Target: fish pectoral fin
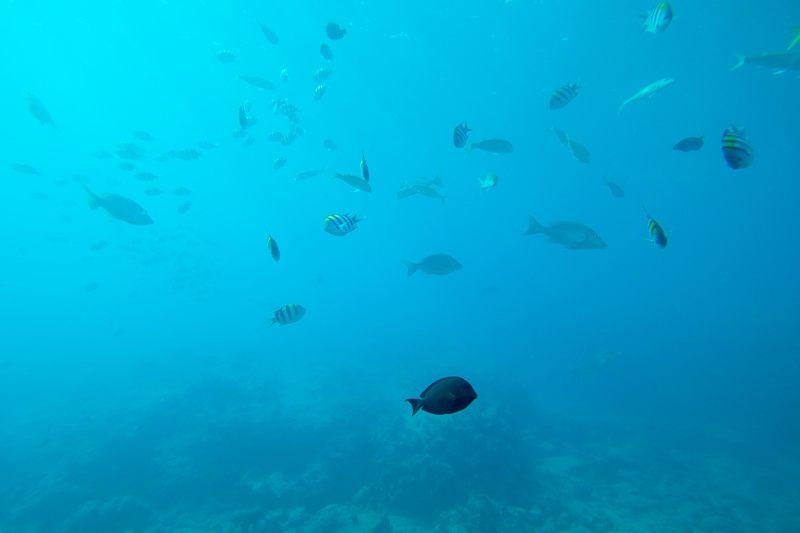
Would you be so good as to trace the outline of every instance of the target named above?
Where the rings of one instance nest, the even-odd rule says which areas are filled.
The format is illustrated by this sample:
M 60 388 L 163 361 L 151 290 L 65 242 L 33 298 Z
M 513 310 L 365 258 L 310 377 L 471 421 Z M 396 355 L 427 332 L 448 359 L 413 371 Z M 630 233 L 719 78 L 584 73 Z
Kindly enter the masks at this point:
M 457 396 L 451 392 L 449 394 L 448 392 L 448 397 L 453 401 L 455 401 L 457 398 Z

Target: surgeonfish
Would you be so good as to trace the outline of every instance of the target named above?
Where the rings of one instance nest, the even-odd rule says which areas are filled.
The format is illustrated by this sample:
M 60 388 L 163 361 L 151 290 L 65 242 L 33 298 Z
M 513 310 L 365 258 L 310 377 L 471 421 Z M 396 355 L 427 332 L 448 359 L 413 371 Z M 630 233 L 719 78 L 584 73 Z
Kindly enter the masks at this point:
M 326 33 L 328 37 L 332 40 L 337 40 L 342 38 L 346 34 L 346 30 L 340 27 L 337 23 L 333 22 L 329 22 L 326 27 Z
M 321 54 L 326 60 L 331 61 L 333 60 L 333 54 L 330 48 L 327 44 L 328 43 L 323 43 L 320 48 L 320 52 Z
M 605 184 L 609 189 L 612 195 L 617 198 L 624 198 L 625 194 L 624 190 L 617 184 L 608 180 L 607 178 L 603 178 Z
M 274 312 L 274 317 L 270 319 L 269 327 L 277 323 L 281 326 L 299 321 L 304 316 L 306 309 L 299 305 L 294 304 L 290 304 L 281 308 Z
M 364 181 L 368 183 L 370 178 L 370 174 L 366 159 L 365 158 L 363 148 L 362 151 L 362 158 L 360 164 L 361 171 Z
M 425 389 L 418 399 L 406 399 L 412 406 L 412 416 L 416 414 L 420 409 L 426 412 L 437 415 L 452 414 L 468 407 L 478 396 L 471 385 L 461 377 L 446 377 L 436 381 Z
M 467 125 L 466 121 L 463 125 L 459 124 L 454 129 L 454 146 L 457 148 L 461 148 L 465 146 L 468 139 L 469 132 L 472 131 Z
M 88 195 L 88 204 L 90 209 L 95 210 L 102 207 L 114 218 L 125 221 L 133 225 L 152 225 L 153 221 L 144 208 L 129 198 L 115 194 L 106 194 L 101 197 L 95 194 L 84 185 L 83 186 Z
M 267 234 L 267 245 L 272 258 L 276 262 L 280 260 L 280 253 L 279 248 L 275 240 L 265 226 L 265 231 Z
M 670 78 L 666 78 L 652 83 L 634 95 L 623 102 L 618 111 L 619 114 L 621 111 L 628 103 L 650 97 L 673 84 L 675 80 Z
M 725 131 L 722 137 L 722 152 L 726 162 L 731 169 L 742 169 L 751 165 L 754 158 L 754 153 L 753 148 L 745 134 L 744 129 L 740 129 L 732 124 Z
M 426 274 L 441 275 L 445 275 L 461 269 L 462 265 L 454 258 L 446 254 L 434 254 L 423 259 L 418 263 L 414 263 L 403 259 L 403 263 L 407 268 L 407 275 L 409 277 L 419 270 Z
M 642 30 L 650 33 L 659 34 L 666 30 L 674 18 L 674 13 L 671 5 L 667 2 L 660 2 L 648 11 L 646 15 L 641 15 L 644 19 Z
M 601 249 L 608 248 L 606 244 L 594 230 L 580 223 L 568 221 L 554 223 L 552 227 L 546 227 L 537 222 L 533 217 L 529 215 L 529 229 L 522 235 L 540 234 L 544 234 L 550 242 L 560 244 L 569 249 Z
M 549 106 L 550 109 L 561 109 L 571 102 L 577 95 L 580 89 L 579 80 L 576 81 L 563 86 L 555 90 L 550 99 Z
M 514 149 L 513 145 L 508 141 L 500 139 L 487 139 L 489 140 L 484 140 L 474 143 L 468 140 L 466 141 L 467 149 L 465 157 L 470 154 L 473 149 L 478 149 L 494 153 L 512 153 Z
M 361 216 L 360 213 L 353 213 L 351 214 L 345 214 L 331 215 L 326 218 L 324 222 L 324 230 L 329 233 L 336 236 L 343 236 L 358 228 L 358 222 L 362 221 L 365 217 Z
M 665 232 L 660 224 L 651 217 L 643 205 L 643 209 L 648 219 L 648 226 L 650 237 L 650 241 L 652 242 L 661 248 L 665 248 L 668 240 Z

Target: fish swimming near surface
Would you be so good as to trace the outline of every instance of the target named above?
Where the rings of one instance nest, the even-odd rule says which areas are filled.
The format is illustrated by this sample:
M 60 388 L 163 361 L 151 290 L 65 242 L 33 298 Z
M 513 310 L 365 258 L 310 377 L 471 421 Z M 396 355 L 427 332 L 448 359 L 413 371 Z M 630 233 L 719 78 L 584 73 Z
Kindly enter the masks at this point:
M 579 376 L 599 371 L 607 367 L 617 360 L 621 354 L 615 351 L 602 350 L 590 354 L 586 356 L 575 366 L 571 369 L 572 375 Z
M 621 198 L 625 196 L 625 192 L 620 186 L 613 182 L 612 182 L 605 178 L 603 178 L 604 183 L 609 189 L 612 195 L 617 198 Z
M 744 129 L 739 129 L 733 124 L 723 132 L 722 141 L 722 152 L 727 165 L 733 169 L 741 169 L 749 167 L 752 163 L 754 158 L 754 150 L 745 133 Z
M 459 124 L 454 129 L 454 146 L 457 148 L 461 148 L 465 146 L 468 139 L 469 132 L 472 131 L 467 125 L 466 121 L 463 125 Z
M 268 231 L 265 226 L 265 231 L 267 234 L 267 245 L 272 258 L 276 262 L 280 260 L 280 252 L 277 243 Z
M 269 328 L 276 323 L 282 326 L 299 321 L 303 317 L 306 312 L 306 309 L 299 305 L 294 304 L 290 304 L 281 308 L 274 312 L 274 316 L 270 320 Z
M 676 82 L 675 80 L 670 78 L 666 78 L 654 82 L 623 102 L 618 111 L 619 114 L 628 103 L 648 98 L 663 90 Z
M 788 52 L 781 52 L 779 53 L 772 53 L 750 56 L 737 55 L 738 61 L 730 70 L 735 70 L 746 64 L 751 64 L 766 67 L 772 69 L 777 73 L 781 73 L 787 70 L 800 70 L 800 54 Z
M 88 203 L 90 209 L 95 210 L 99 208 L 105 209 L 112 217 L 129 223 L 133 225 L 152 225 L 153 221 L 144 208 L 129 198 L 115 194 L 106 194 L 101 197 L 95 194 L 84 185 L 83 186 L 89 196 Z
M 323 43 L 320 48 L 320 52 L 323 57 L 324 58 L 329 61 L 333 61 L 333 54 L 330 48 L 327 44 L 328 43 Z
M 529 215 L 529 229 L 522 235 L 540 234 L 544 234 L 550 242 L 560 244 L 569 249 L 602 249 L 607 248 L 607 245 L 595 231 L 581 223 L 568 221 L 556 222 L 550 227 L 546 227 L 537 222 L 533 217 Z
M 661 248 L 665 248 L 668 240 L 665 232 L 660 224 L 651 217 L 643 205 L 644 212 L 648 218 L 648 228 L 650 236 L 650 241 L 652 242 Z
M 273 30 L 268 27 L 259 21 L 257 22 L 261 29 L 264 35 L 271 44 L 275 45 L 279 45 L 279 39 Z
M 353 213 L 351 214 L 347 214 L 331 215 L 326 218 L 323 225 L 325 231 L 336 236 L 343 236 L 358 228 L 358 222 L 362 221 L 365 217 L 361 216 L 360 213 Z
M 467 149 L 465 157 L 470 154 L 473 149 L 477 149 L 487 151 L 493 153 L 510 153 L 514 152 L 514 146 L 509 142 L 502 139 L 487 139 L 489 140 L 484 140 L 474 143 L 468 140 L 466 141 Z
M 701 149 L 704 144 L 704 136 L 699 137 L 688 137 L 680 141 L 673 146 L 673 150 L 681 151 L 685 152 L 694 151 Z
M 26 164 L 16 163 L 11 163 L 10 166 L 12 169 L 20 173 L 30 175 L 38 175 L 39 173 L 37 169 L 31 166 Z
M 426 274 L 441 275 L 445 275 L 461 269 L 462 265 L 454 258 L 446 254 L 435 254 L 424 258 L 418 263 L 414 263 L 403 259 L 403 263 L 407 268 L 407 275 L 409 277 L 419 270 Z
M 340 27 L 337 23 L 329 22 L 326 27 L 326 33 L 328 37 L 332 40 L 337 40 L 342 38 L 346 34 L 346 30 Z
M 661 2 L 649 10 L 646 15 L 641 15 L 644 19 L 642 31 L 648 32 L 656 34 L 660 34 L 668 28 L 674 17 L 674 12 L 671 5 L 667 2 Z
M 372 193 L 371 185 L 362 178 L 358 176 L 347 174 L 341 174 L 337 173 L 332 176 L 332 179 L 338 179 L 343 181 L 353 186 L 362 191 Z
M 267 80 L 259 77 L 242 75 L 237 73 L 235 78 L 238 79 L 261 89 L 270 90 L 274 90 L 277 88 L 274 84 Z
M 580 89 L 579 80 L 565 85 L 554 91 L 550 98 L 549 107 L 551 110 L 556 109 L 561 109 L 571 102 L 577 95 Z
M 412 416 L 416 414 L 420 409 L 431 414 L 439 415 L 455 413 L 468 407 L 478 396 L 471 385 L 461 377 L 446 377 L 436 381 L 424 390 L 418 399 L 406 399 L 412 406 Z
M 484 192 L 495 187 L 498 182 L 498 177 L 495 173 L 491 173 L 482 179 L 478 178 L 479 183 L 481 192 Z
M 370 174 L 369 169 L 367 165 L 367 161 L 365 158 L 363 148 L 362 150 L 362 158 L 360 164 L 360 165 L 362 176 L 365 182 L 369 182 L 370 176 Z
M 29 112 L 43 125 L 49 125 L 53 127 L 59 132 L 59 129 L 54 122 L 49 112 L 39 100 L 37 97 L 30 93 L 26 92 L 23 97 L 25 101 Z

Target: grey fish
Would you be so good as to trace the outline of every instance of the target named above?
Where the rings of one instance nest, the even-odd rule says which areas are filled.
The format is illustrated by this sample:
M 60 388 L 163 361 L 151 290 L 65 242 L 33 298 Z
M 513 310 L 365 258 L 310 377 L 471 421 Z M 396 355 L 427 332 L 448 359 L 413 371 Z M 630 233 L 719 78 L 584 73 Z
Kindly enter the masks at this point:
M 699 150 L 704 144 L 704 137 L 703 136 L 699 137 L 688 137 L 680 141 L 673 146 L 673 150 L 681 151 L 686 152 Z
M 605 184 L 609 189 L 612 195 L 617 198 L 622 198 L 625 194 L 624 190 L 618 185 L 612 182 L 605 178 L 603 178 Z
M 512 153 L 514 150 L 513 146 L 510 142 L 500 139 L 489 139 L 477 142 L 473 142 L 469 140 L 466 141 L 467 149 L 465 156 L 469 155 L 473 149 L 478 149 L 494 153 Z
M 419 270 L 426 274 L 445 275 L 461 269 L 462 265 L 454 258 L 446 254 L 435 254 L 424 258 L 420 263 L 414 263 L 403 259 L 403 263 L 407 268 L 407 274 L 409 277 Z
M 132 171 L 136 169 L 137 167 L 133 164 L 129 162 L 125 161 L 118 163 L 117 166 L 120 170 L 127 171 Z
M 138 180 L 141 181 L 153 181 L 157 179 L 158 178 L 154 173 L 146 171 L 145 171 L 137 173 L 134 177 Z
M 102 207 L 114 218 L 127 222 L 133 225 L 152 225 L 153 221 L 144 208 L 132 200 L 126 197 L 111 193 L 100 196 L 96 195 L 84 185 L 83 186 L 89 196 L 88 201 L 90 209 L 95 210 Z
M 118 144 L 116 154 L 119 158 L 130 160 L 140 160 L 144 158 L 146 151 L 134 143 L 126 141 Z
M 570 150 L 574 157 L 583 163 L 590 163 L 590 154 L 587 148 L 582 144 L 570 138 Z
M 191 208 L 192 204 L 191 200 L 187 200 L 183 202 L 177 207 L 177 212 L 180 214 L 185 214 Z
M 528 235 L 540 233 L 545 235 L 550 242 L 561 244 L 569 249 L 603 249 L 607 247 L 606 244 L 595 231 L 581 223 L 568 221 L 556 222 L 552 227 L 545 227 L 538 223 L 533 217 L 529 215 L 529 229 L 522 235 Z
M 38 170 L 33 167 L 29 165 L 17 163 L 11 163 L 10 166 L 13 169 L 18 172 L 29 175 L 37 175 L 39 174 Z
M 140 130 L 136 130 L 132 132 L 133 136 L 140 140 L 149 142 L 153 140 L 153 137 L 148 133 L 144 131 Z
M 325 172 L 326 169 L 322 168 L 324 169 L 311 170 L 303 172 L 297 174 L 294 179 L 295 181 L 307 179 L 318 175 Z
M 586 356 L 575 366 L 570 370 L 574 375 L 578 376 L 599 371 L 605 368 L 618 359 L 621 354 L 615 351 L 602 350 L 593 353 Z
M 618 114 L 629 103 L 635 101 L 651 97 L 652 96 L 673 84 L 674 84 L 675 80 L 670 78 L 666 78 L 652 83 L 634 95 L 623 102 L 618 111 Z
M 235 54 L 228 50 L 222 50 L 216 54 L 216 58 L 221 62 L 227 64 L 233 63 L 235 60 Z
M 443 205 L 445 205 L 445 195 L 436 189 L 428 185 L 418 184 L 420 185 L 413 185 L 411 188 L 414 193 L 431 198 L 440 199 Z
M 276 86 L 267 80 L 259 77 L 253 76 L 248 76 L 237 74 L 237 79 L 243 81 L 261 89 L 271 90 L 275 90 Z
M 371 186 L 365 180 L 358 176 L 347 174 L 341 174 L 337 173 L 332 176 L 332 179 L 339 179 L 355 187 L 360 190 L 371 193 L 372 191 Z
M 334 70 L 332 68 L 322 67 L 315 72 L 313 76 L 314 81 L 318 83 L 322 83 L 328 80 Z
M 564 131 L 554 125 L 552 129 L 556 133 L 557 137 L 564 147 L 569 150 L 570 144 L 570 138 L 568 134 Z
M 461 377 L 446 377 L 438 380 L 425 389 L 418 399 L 406 399 L 412 406 L 412 416 L 420 410 L 436 415 L 451 414 L 462 410 L 469 406 L 478 396 L 471 385 Z
M 279 45 L 279 39 L 275 32 L 265 25 L 258 21 L 257 21 L 263 33 L 269 42 L 274 45 Z
M 338 145 L 333 141 L 329 139 L 325 139 L 323 143 L 324 147 L 330 150 L 336 150 L 338 149 Z
M 750 56 L 737 55 L 738 61 L 730 70 L 734 70 L 739 68 L 746 64 L 752 64 L 767 67 L 773 69 L 778 73 L 788 70 L 800 70 L 800 53 L 782 52 L 780 53 L 773 53 Z
M 31 94 L 26 92 L 23 98 L 26 101 L 28 110 L 42 125 L 46 124 L 52 126 L 58 131 L 59 129 L 55 124 L 49 112 L 38 99 L 38 98 Z
M 418 192 L 418 191 L 413 188 L 418 185 L 426 186 L 430 187 L 435 185 L 441 187 L 444 185 L 439 174 L 437 177 L 432 179 L 424 177 L 414 178 L 408 180 L 401 185 L 397 192 L 397 199 L 403 199 L 412 196 Z

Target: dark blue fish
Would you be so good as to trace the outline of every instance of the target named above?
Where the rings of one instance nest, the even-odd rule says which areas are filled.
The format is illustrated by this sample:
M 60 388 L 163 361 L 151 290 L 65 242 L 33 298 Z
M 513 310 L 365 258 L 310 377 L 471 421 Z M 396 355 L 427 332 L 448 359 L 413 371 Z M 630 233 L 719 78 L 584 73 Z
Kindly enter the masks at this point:
M 326 34 L 331 40 L 335 40 L 340 39 L 346 34 L 346 30 L 341 28 L 338 24 L 333 22 L 329 22 L 326 27 Z
M 699 150 L 704 144 L 704 137 L 703 136 L 699 137 L 688 137 L 680 141 L 674 145 L 673 150 L 681 151 L 686 152 Z
M 420 410 L 436 415 L 451 414 L 462 410 L 469 406 L 478 396 L 471 385 L 461 377 L 446 377 L 438 380 L 425 389 L 419 398 L 406 399 L 412 406 L 412 416 Z
M 248 126 L 248 118 L 244 102 L 240 107 L 238 111 L 238 118 L 240 126 L 243 130 L 246 130 Z
M 269 42 L 274 45 L 279 45 L 279 39 L 275 32 L 268 27 L 263 24 L 259 21 L 257 21 L 263 33 Z
M 549 109 L 561 109 L 571 102 L 577 95 L 580 89 L 579 80 L 578 80 L 573 83 L 568 84 L 559 88 L 560 89 L 555 90 L 551 97 L 549 104 Z
M 722 139 L 722 150 L 726 163 L 733 169 L 742 169 L 751 165 L 754 158 L 753 148 L 749 142 L 745 134 L 744 129 L 739 129 L 733 124 L 724 131 Z
M 666 247 L 667 243 L 667 238 L 666 234 L 661 225 L 652 218 L 649 214 L 644 206 L 642 206 L 648 218 L 648 225 L 650 236 L 650 240 L 659 247 L 662 248 Z
M 465 146 L 468 139 L 469 133 L 472 129 L 468 128 L 466 121 L 463 125 L 460 124 L 455 127 L 454 132 L 454 146 L 457 148 L 461 148 Z
M 366 160 L 364 155 L 364 151 L 362 149 L 362 157 L 360 165 L 361 167 L 362 176 L 364 180 L 364 181 L 369 182 L 370 177 L 370 173 L 367 164 L 367 160 Z
M 267 242 L 268 248 L 272 257 L 276 262 L 280 260 L 280 252 L 277 244 L 268 231 L 266 227 L 264 228 L 267 233 L 268 237 Z

